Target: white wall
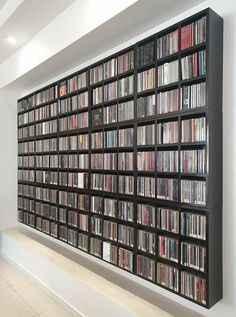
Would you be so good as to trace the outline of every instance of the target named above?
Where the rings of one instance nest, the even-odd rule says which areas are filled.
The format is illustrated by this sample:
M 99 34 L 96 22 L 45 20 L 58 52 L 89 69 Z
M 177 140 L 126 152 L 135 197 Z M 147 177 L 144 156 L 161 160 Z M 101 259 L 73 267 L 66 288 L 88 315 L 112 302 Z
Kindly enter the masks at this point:
M 165 294 L 186 306 L 207 316 L 212 317 L 219 317 L 224 314 L 228 317 L 233 317 L 236 313 L 236 210 L 236 172 L 235 168 L 236 156 L 236 148 L 235 144 L 236 134 L 236 98 L 235 94 L 236 80 L 236 64 L 235 60 L 236 52 L 236 2 L 233 0 L 208 0 L 200 5 L 189 10 L 172 19 L 135 39 L 130 39 L 129 44 L 133 42 L 161 29 L 206 7 L 210 7 L 224 18 L 224 82 L 223 86 L 224 138 L 224 166 L 223 170 L 224 174 L 223 213 L 223 247 L 224 293 L 224 297 L 222 301 L 216 304 L 213 308 L 208 311 L 170 293 L 156 288 L 158 292 Z M 0 120 L 2 121 L 0 126 L 1 132 L 1 140 L 0 144 L 5 144 L 6 152 L 1 160 L 0 166 L 2 179 L 0 191 L 1 199 L 0 203 L 3 209 L 10 204 L 15 211 L 15 182 L 16 178 L 15 174 L 16 170 L 12 170 L 10 177 L 4 166 L 16 166 L 15 156 L 16 143 L 15 138 L 16 134 L 15 121 L 15 115 L 11 109 L 4 110 L 9 121 L 1 115 Z M 5 103 L 12 105 L 14 99 L 13 95 L 8 98 L 0 94 L 0 102 L 4 97 Z M 99 59 L 109 53 L 105 52 L 97 57 Z M 8 141 L 6 131 L 10 131 L 10 136 Z M 125 43 L 118 48 L 126 47 L 127 43 Z M 111 49 L 110 52 L 117 50 L 117 48 Z M 150 284 L 139 281 L 147 286 Z M 151 285 L 148 287 L 152 288 L 155 286 Z M 88 60 L 87 64 L 91 63 Z M 11 145 L 14 144 L 14 149 Z
M 16 100 L 20 92 L 6 91 L 0 91 L 0 105 L 1 109 L 0 120 L 0 188 L 0 230 L 7 228 L 11 226 L 16 225 L 16 216 L 17 188 L 17 142 L 16 137 L 17 133 L 16 122 Z
M 233 0 L 222 1 L 218 0 L 210 0 L 206 3 L 224 18 L 224 61 L 223 84 L 223 170 L 223 287 L 224 297 L 223 301 L 216 305 L 213 309 L 211 315 L 217 316 L 235 316 L 236 312 L 236 230 L 235 232 L 236 224 L 236 146 L 235 142 L 236 138 L 236 96 L 235 92 L 236 82 L 236 22 L 236 2 Z

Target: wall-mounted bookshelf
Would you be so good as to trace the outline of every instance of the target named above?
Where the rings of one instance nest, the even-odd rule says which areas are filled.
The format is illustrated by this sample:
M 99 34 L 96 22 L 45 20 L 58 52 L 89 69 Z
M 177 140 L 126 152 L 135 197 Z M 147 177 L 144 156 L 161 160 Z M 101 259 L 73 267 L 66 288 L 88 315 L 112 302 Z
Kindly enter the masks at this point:
M 23 223 L 54 237 L 194 302 L 209 308 L 222 298 L 222 76 L 223 20 L 210 9 L 206 9 L 111 56 L 18 100 L 18 220 Z

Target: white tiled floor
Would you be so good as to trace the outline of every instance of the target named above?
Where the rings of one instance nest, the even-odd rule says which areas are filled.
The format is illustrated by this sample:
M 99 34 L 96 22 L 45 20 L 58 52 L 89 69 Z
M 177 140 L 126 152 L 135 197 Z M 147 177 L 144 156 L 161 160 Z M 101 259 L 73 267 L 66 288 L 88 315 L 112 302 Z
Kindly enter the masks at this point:
M 50 294 L 36 282 L 19 269 L 14 266 L 0 257 L 0 317 L 31 317 L 35 316 L 42 317 L 66 317 L 75 316 L 75 315 L 66 310 L 65 307 L 59 305 Z

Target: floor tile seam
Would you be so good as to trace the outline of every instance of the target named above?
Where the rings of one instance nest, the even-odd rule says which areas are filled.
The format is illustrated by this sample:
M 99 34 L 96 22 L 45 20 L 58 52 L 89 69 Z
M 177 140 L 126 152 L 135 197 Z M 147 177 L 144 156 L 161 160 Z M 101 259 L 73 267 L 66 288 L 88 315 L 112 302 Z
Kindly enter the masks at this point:
M 7 287 L 11 287 L 11 285 L 4 277 L 1 273 L 0 271 L 0 278 L 9 286 Z
M 16 289 L 11 285 L 10 284 L 10 288 L 23 300 L 23 302 L 35 313 L 32 317 L 38 316 L 39 313 L 28 303 L 22 295 L 18 293 Z

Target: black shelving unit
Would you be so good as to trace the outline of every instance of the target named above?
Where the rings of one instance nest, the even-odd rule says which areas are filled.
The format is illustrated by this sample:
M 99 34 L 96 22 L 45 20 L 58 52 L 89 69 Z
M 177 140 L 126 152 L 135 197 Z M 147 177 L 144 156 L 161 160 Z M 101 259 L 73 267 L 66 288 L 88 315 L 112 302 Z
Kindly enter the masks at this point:
M 184 20 L 92 65 L 18 100 L 21 107 L 18 117 L 34 110 L 34 118 L 30 121 L 18 121 L 18 131 L 23 128 L 29 131 L 28 127 L 33 126 L 34 135 L 18 136 L 19 147 L 30 146 L 25 151 L 21 148 L 18 154 L 19 160 L 26 160 L 26 163 L 19 163 L 18 196 L 19 201 L 18 212 L 18 220 L 23 223 L 63 241 L 68 243 L 68 229 L 73 230 L 75 241 L 70 243 L 75 247 L 103 259 L 103 242 L 109 242 L 115 247 L 117 252 L 116 265 L 123 269 L 119 264 L 119 253 L 120 247 L 133 253 L 133 261 L 130 273 L 138 275 L 137 256 L 141 255 L 154 261 L 154 276 L 149 281 L 200 305 L 209 308 L 222 298 L 222 112 L 223 24 L 223 19 L 210 9 L 206 9 Z M 157 93 L 181 88 L 186 85 L 202 83 L 206 83 L 206 107 L 183 110 L 144 117 L 137 117 L 137 101 L 140 96 L 148 96 L 154 94 L 157 101 Z M 138 171 L 137 166 L 137 152 L 142 151 L 153 151 L 157 161 L 157 152 L 163 150 L 174 150 L 179 153 L 178 172 L 158 172 L 156 165 L 154 171 Z M 156 136 L 154 144 L 146 145 L 137 145 L 137 131 L 138 127 L 150 124 L 155 124 L 155 136 L 157 132 L 157 125 L 162 122 L 178 121 L 179 138 L 177 143 L 171 144 L 158 144 Z M 139 196 L 137 190 L 137 180 L 139 176 L 153 177 L 155 181 L 155 187 L 158 178 L 176 179 L 178 183 L 178 197 L 177 201 L 155 198 Z M 119 56 L 130 51 L 134 52 L 134 61 L 133 68 L 105 79 L 93 84 L 90 83 L 90 70 L 98 65 L 102 65 L 113 58 L 118 61 Z M 134 101 L 134 117 L 129 120 L 119 122 L 117 109 L 117 122 L 92 126 L 92 111 L 114 105 L 118 108 L 119 104 L 128 101 Z M 133 146 L 92 148 L 92 135 L 96 132 L 117 131 L 117 144 L 119 144 L 119 131 L 123 128 L 133 128 Z M 180 48 L 181 40 L 180 36 L 182 27 L 202 18 L 206 16 L 206 41 L 197 45 L 181 50 Z M 206 173 L 202 174 L 181 172 L 180 154 L 182 150 L 189 150 L 206 149 L 207 163 Z M 206 248 L 206 268 L 204 272 L 181 264 L 181 242 L 191 243 Z M 181 66 L 181 58 L 206 49 L 206 74 L 182 81 Z M 199 142 L 181 142 L 181 128 L 182 120 L 195 118 L 206 117 L 206 140 Z M 181 202 L 181 180 L 198 180 L 206 182 L 206 205 Z M 181 229 L 183 212 L 188 212 L 206 217 L 206 240 L 183 235 Z M 205 281 L 206 285 L 204 302 L 185 295 L 182 290 L 182 272 L 186 272 Z M 178 38 L 179 50 L 173 54 L 163 58 L 157 59 L 157 39 L 178 29 Z M 179 227 L 177 232 L 172 232 L 156 227 L 158 208 L 172 209 L 179 212 Z M 179 81 L 158 87 L 157 66 L 178 60 L 179 70 Z M 177 270 L 179 279 L 177 289 L 171 289 L 157 281 L 157 263 L 165 264 Z M 117 240 L 106 239 L 103 235 L 103 227 L 101 227 L 101 235 L 95 234 L 92 230 L 91 220 L 93 216 L 101 219 L 102 226 L 105 219 L 117 223 Z M 160 257 L 158 240 L 160 235 L 178 241 L 178 256 L 176 261 Z M 104 86 L 117 80 L 117 99 L 93 105 L 93 89 L 101 87 L 104 92 Z M 88 135 L 89 148 L 73 150 L 68 148 L 64 151 L 59 150 L 59 137 L 79 136 L 82 134 Z M 82 128 L 71 130 L 59 131 L 59 119 L 88 112 L 88 125 Z M 91 162 L 91 156 L 96 153 L 116 153 L 116 169 L 92 169 Z M 67 182 L 69 173 L 73 172 L 86 173 L 87 184 L 86 188 L 71 187 L 59 185 L 59 172 L 67 172 Z M 113 192 L 93 189 L 91 177 L 93 173 L 103 175 L 115 175 L 117 190 Z M 88 92 L 88 107 L 60 113 L 59 108 L 61 100 L 67 100 L 84 92 Z M 69 168 L 68 165 L 60 167 L 60 154 L 77 154 L 87 154 L 89 158 L 88 165 L 84 168 L 79 167 Z M 70 79 L 87 71 L 87 81 L 86 86 L 60 96 L 60 83 L 67 82 L 67 87 Z M 138 92 L 137 85 L 138 73 L 155 68 L 155 79 L 156 83 L 153 89 Z M 155 211 L 155 226 L 148 226 L 138 222 L 137 208 L 139 204 L 146 204 L 152 206 Z M 155 255 L 138 248 L 138 230 L 143 230 L 155 235 Z M 153 60 L 143 65 L 137 65 L 137 52 L 140 46 L 153 41 L 154 45 L 154 53 Z M 81 209 L 71 199 L 70 203 L 62 205 L 59 200 L 60 191 L 83 195 L 86 207 Z M 119 97 L 119 80 L 133 75 L 134 81 L 133 93 L 126 96 Z M 133 221 L 118 218 L 118 204 L 121 201 L 133 203 Z M 118 153 L 134 153 L 132 170 L 118 170 Z M 58 131 L 51 134 L 36 135 L 36 124 L 45 123 L 56 119 Z M 129 226 L 133 232 L 133 241 L 131 245 L 118 242 L 118 228 L 121 225 Z M 133 194 L 119 193 L 119 179 L 120 175 L 133 176 Z M 53 155 L 57 155 L 58 165 L 52 166 L 37 166 L 36 160 L 40 156 Z M 105 205 L 104 198 L 114 199 L 117 203 L 114 217 L 104 213 Z M 92 212 L 91 196 L 97 196 L 102 198 L 102 213 L 97 214 Z M 36 95 L 48 89 L 54 90 L 50 98 L 45 97 L 40 103 L 36 103 Z M 77 228 L 68 223 L 68 210 L 76 211 L 77 215 Z M 35 117 L 37 109 L 41 109 L 48 105 L 48 114 L 36 121 Z M 55 191 L 45 198 L 36 193 L 37 187 Z M 87 252 L 78 244 L 78 240 L 81 234 L 87 236 Z M 97 251 L 91 253 L 91 238 L 97 239 L 100 250 L 100 257 Z M 47 150 L 36 149 L 39 140 L 49 140 Z M 87 216 L 87 226 L 81 228 L 79 218 L 80 214 Z M 66 208 L 66 218 L 63 222 L 59 216 L 59 208 Z M 45 171 L 40 182 L 36 179 L 37 171 Z M 50 213 L 50 206 L 57 207 L 57 212 L 53 217 Z M 40 213 L 37 209 L 36 203 L 46 204 Z M 31 171 L 27 178 L 21 177 L 21 171 Z M 59 230 L 66 230 L 67 235 L 62 237 Z M 51 109 L 53 103 L 58 110 L 55 114 Z M 50 179 L 50 172 L 55 172 L 55 180 Z M 56 148 L 51 147 L 53 138 L 57 144 Z M 42 227 L 41 219 L 45 221 Z M 29 159 L 34 162 L 29 163 Z

